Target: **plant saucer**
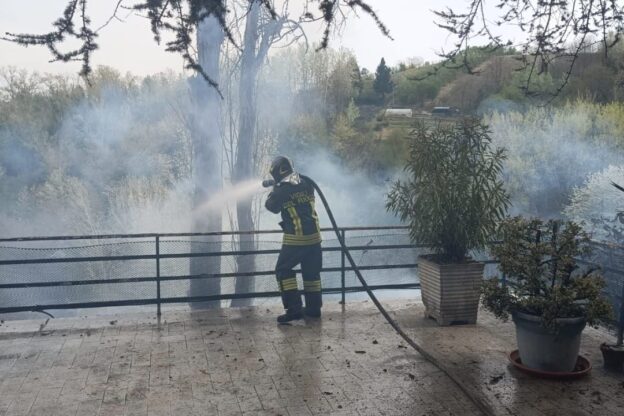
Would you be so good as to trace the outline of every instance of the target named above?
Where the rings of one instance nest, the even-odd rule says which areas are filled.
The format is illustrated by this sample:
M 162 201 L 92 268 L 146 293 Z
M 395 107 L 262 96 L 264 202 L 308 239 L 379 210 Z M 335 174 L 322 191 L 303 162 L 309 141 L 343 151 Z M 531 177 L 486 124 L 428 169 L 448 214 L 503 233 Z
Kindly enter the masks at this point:
M 540 370 L 528 367 L 522 364 L 518 350 L 514 350 L 509 355 L 510 362 L 518 369 L 528 374 L 538 377 L 552 379 L 574 379 L 583 377 L 591 371 L 592 367 L 591 363 L 584 357 L 578 356 L 576 365 L 574 370 L 570 372 L 557 372 Z

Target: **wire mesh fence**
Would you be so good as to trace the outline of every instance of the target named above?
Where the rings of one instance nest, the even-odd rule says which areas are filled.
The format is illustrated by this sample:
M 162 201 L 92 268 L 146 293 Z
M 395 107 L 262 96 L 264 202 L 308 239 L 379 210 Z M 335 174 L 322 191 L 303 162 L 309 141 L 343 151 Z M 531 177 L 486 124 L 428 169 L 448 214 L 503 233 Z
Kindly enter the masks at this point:
M 11 262 L 15 264 L 1 264 L 0 269 L 0 304 L 2 308 L 54 304 L 88 303 L 110 300 L 128 300 L 154 297 L 155 260 L 149 257 L 154 255 L 154 241 L 147 239 L 113 239 L 115 240 L 43 241 L 30 241 L 17 243 L 0 243 L 0 262 Z M 143 256 L 148 258 L 133 259 L 129 256 Z M 142 277 L 151 281 L 141 281 Z M 103 260 L 117 258 L 119 260 Z
M 203 297 L 211 297 L 225 300 L 239 297 L 258 298 L 277 295 L 278 289 L 273 270 L 281 244 L 281 235 L 277 232 L 260 232 L 255 235 L 255 248 L 251 252 L 240 252 L 236 233 L 117 236 L 0 240 L 0 313 L 36 310 L 186 302 Z M 416 256 L 423 251 L 410 243 L 406 230 L 400 227 L 374 227 L 340 230 L 371 286 L 418 287 L 416 268 Z M 339 242 L 329 229 L 323 232 L 324 267 L 322 278 L 324 291 L 330 293 L 361 289 L 359 282 L 344 261 Z M 254 265 L 253 270 L 241 271 L 237 269 L 237 256 L 252 256 Z M 198 281 L 211 281 L 199 292 L 192 284 Z M 249 285 L 236 285 L 239 280 L 249 281 Z

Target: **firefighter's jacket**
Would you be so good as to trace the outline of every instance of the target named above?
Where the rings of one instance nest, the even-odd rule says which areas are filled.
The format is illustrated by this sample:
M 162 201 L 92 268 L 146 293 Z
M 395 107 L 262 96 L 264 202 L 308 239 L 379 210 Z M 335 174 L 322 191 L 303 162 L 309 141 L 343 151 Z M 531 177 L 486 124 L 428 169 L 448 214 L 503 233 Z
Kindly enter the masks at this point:
M 304 246 L 317 244 L 321 242 L 321 236 L 318 217 L 315 208 L 315 203 L 314 188 L 307 178 L 301 176 L 301 181 L 298 185 L 286 182 L 276 185 L 268 197 L 265 206 L 270 212 L 277 213 L 281 213 L 282 221 L 280 225 L 284 232 L 283 241 L 283 245 Z

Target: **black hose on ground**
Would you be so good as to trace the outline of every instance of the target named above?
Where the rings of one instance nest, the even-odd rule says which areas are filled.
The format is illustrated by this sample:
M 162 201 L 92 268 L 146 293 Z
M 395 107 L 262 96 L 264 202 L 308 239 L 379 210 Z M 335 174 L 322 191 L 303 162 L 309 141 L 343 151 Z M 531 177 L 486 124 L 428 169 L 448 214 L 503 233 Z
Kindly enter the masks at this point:
M 44 314 L 54 319 L 55 317 L 50 313 L 44 310 L 40 309 L 34 309 L 30 312 L 36 312 Z
M 406 334 L 389 314 L 379 301 L 367 284 L 348 249 L 339 232 L 337 224 L 327 201 L 319 186 L 309 177 L 301 175 L 304 178 L 310 181 L 321 199 L 342 249 L 358 279 L 372 301 L 386 320 L 392 327 L 405 341 L 428 361 L 449 377 L 484 414 L 490 416 L 496 416 L 496 414 L 489 404 L 482 399 L 473 395 L 463 381 L 449 371 L 444 365 L 425 350 Z

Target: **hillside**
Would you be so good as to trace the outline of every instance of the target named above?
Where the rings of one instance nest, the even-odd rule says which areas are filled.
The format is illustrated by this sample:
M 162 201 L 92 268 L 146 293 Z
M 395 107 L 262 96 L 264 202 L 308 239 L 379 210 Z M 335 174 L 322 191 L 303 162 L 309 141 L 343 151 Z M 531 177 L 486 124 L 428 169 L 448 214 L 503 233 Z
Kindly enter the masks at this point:
M 523 65 L 521 57 L 515 50 L 489 51 L 477 48 L 469 62 L 475 73 L 470 74 L 467 70 L 456 65 L 426 64 L 419 67 L 396 68 L 393 74 L 394 91 L 386 106 L 397 108 L 411 108 L 417 111 L 429 111 L 435 106 L 452 106 L 460 108 L 466 114 L 480 113 L 484 101 L 494 98 L 523 106 L 527 104 L 537 104 L 551 100 L 553 95 L 564 82 L 565 86 L 557 95 L 555 104 L 564 104 L 567 100 L 582 98 L 601 103 L 606 103 L 624 98 L 623 88 L 624 84 L 619 80 L 624 79 L 624 50 L 614 50 L 607 58 L 598 50 L 579 54 L 569 79 L 565 82 L 571 58 L 560 58 L 542 65 L 531 76 L 531 93 L 527 95 L 524 90 L 529 72 Z
M 508 55 L 510 56 L 496 56 L 491 58 L 484 62 L 475 69 L 474 74 L 462 74 L 447 84 L 442 87 L 433 102 L 437 106 L 453 106 L 461 109 L 465 113 L 473 113 L 478 109 L 480 104 L 484 99 L 500 92 L 504 87 L 512 82 L 514 73 L 521 69 L 522 65 L 517 56 Z

